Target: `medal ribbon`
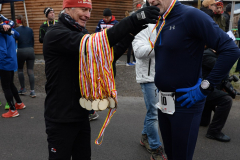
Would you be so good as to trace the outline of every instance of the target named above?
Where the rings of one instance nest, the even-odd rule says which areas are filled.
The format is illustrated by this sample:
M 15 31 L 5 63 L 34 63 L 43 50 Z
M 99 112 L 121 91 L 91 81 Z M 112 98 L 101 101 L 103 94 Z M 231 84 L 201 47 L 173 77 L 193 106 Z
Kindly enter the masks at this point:
M 155 40 L 154 43 L 150 40 L 150 36 L 149 38 L 149 42 L 151 46 L 152 50 L 153 49 L 157 40 L 159 35 L 160 35 L 160 33 L 162 30 L 166 22 L 165 21 L 166 18 L 169 14 L 177 1 L 178 0 L 172 0 L 172 1 L 169 7 L 163 15 L 164 16 L 159 16 L 159 18 L 156 24 L 156 25 L 152 31 L 152 33 L 153 33 L 155 29 L 156 29 L 160 22 L 160 19 L 163 18 L 163 21 L 160 27 Z M 150 51 L 149 55 L 151 53 Z
M 117 99 L 117 92 L 115 88 L 115 84 L 112 65 L 113 60 L 114 56 L 113 48 L 110 48 L 110 46 L 107 35 L 106 30 L 96 33 L 92 35 L 84 35 L 80 43 L 79 68 L 79 81 L 81 93 L 83 95 L 88 99 L 94 100 L 99 98 L 104 99 L 112 96 L 115 99 Z M 115 107 L 114 109 L 109 110 L 108 114 L 101 130 L 98 137 L 95 141 L 95 144 L 100 145 L 102 144 L 104 132 L 109 123 L 111 118 L 116 111 Z M 101 143 L 97 141 L 102 137 Z M 85 54 L 86 51 L 86 56 Z

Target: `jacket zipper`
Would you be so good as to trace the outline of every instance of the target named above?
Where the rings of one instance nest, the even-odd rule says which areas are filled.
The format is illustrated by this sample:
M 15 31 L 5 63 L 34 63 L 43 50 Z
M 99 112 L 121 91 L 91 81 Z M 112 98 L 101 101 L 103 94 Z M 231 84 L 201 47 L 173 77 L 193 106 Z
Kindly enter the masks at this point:
M 150 69 L 151 61 L 151 57 L 149 61 L 149 62 L 148 75 L 149 77 L 150 75 Z

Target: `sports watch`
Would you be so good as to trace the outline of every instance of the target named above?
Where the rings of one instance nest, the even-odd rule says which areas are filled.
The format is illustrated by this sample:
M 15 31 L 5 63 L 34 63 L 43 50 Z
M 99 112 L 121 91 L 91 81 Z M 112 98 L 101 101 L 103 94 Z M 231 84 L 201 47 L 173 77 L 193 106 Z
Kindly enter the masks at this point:
M 208 90 L 209 91 L 213 91 L 214 87 L 213 89 L 213 85 L 212 87 L 210 83 L 208 80 L 203 80 L 201 83 L 201 88 L 206 91 Z

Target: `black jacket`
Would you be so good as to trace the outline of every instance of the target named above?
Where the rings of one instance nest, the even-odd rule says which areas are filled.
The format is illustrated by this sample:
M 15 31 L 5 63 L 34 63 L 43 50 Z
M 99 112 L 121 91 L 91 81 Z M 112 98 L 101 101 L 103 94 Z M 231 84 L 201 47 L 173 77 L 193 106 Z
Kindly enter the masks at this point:
M 44 115 L 46 120 L 54 122 L 59 122 L 63 123 L 70 122 L 77 122 L 85 120 L 88 120 L 88 111 L 80 106 L 79 102 L 80 96 L 81 98 L 79 83 L 79 48 L 80 42 L 82 38 L 86 31 L 81 32 L 71 25 L 61 16 L 58 23 L 53 26 L 49 27 L 44 39 L 43 47 L 43 51 L 45 62 L 45 70 L 47 82 L 45 88 L 47 95 L 45 101 L 45 111 Z M 118 59 L 125 51 L 129 45 L 132 41 L 134 37 L 128 34 L 122 34 L 118 37 L 114 37 L 113 33 L 120 32 L 120 28 L 118 27 L 107 31 L 108 38 L 110 43 L 110 46 L 114 46 L 114 60 Z M 117 42 L 117 38 L 123 40 L 116 45 L 115 45 L 119 40 Z
M 225 18 L 226 24 L 225 31 L 228 32 L 229 30 L 229 28 L 230 16 L 225 10 L 223 14 L 223 15 Z
M 213 68 L 216 62 L 217 58 L 217 54 L 216 54 L 210 49 L 206 49 L 205 51 L 204 49 L 202 64 L 202 75 L 203 79 L 205 79 L 211 71 Z M 220 84 L 218 85 L 217 85 L 213 92 L 208 95 L 206 100 L 209 101 L 214 100 L 223 96 L 227 95 L 227 93 L 223 91 L 222 90 L 221 84 Z M 228 75 L 225 76 L 228 77 Z
M 42 43 L 43 43 L 43 40 L 49 26 L 48 25 L 47 21 L 46 21 L 40 26 L 39 33 L 39 42 Z M 53 21 L 50 21 L 49 24 L 50 26 L 53 25 Z M 59 21 L 55 20 L 55 24 L 56 23 Z

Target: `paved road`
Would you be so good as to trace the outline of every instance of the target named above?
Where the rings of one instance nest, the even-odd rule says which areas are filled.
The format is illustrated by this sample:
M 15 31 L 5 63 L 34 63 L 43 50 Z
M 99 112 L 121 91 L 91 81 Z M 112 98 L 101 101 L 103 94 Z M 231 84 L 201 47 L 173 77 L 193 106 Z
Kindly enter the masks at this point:
M 107 111 L 99 112 L 100 117 L 95 121 L 91 121 L 92 135 L 92 160 L 149 160 L 150 155 L 144 148 L 139 145 L 143 123 L 146 111 L 139 84 L 136 84 L 135 79 L 134 67 L 128 67 L 124 66 L 117 66 L 117 76 L 116 81 L 119 95 L 119 107 L 106 130 L 103 143 L 101 146 L 94 145 L 94 142 L 101 128 L 107 114 Z M 43 113 L 44 109 L 43 107 L 45 95 L 44 93 L 37 93 L 37 98 L 33 99 L 28 96 L 21 96 L 22 100 L 28 107 L 24 110 L 19 110 L 20 116 L 21 117 L 8 119 L 0 118 L 0 160 L 47 160 L 47 146 L 44 122 Z M 240 100 L 235 100 L 225 127 L 224 127 L 223 132 L 230 136 L 233 139 L 228 143 L 223 143 L 205 138 L 207 127 L 200 127 L 197 145 L 194 156 L 194 160 L 240 160 Z M 3 93 L 0 93 L 0 100 L 4 103 L 4 97 Z M 0 109 L 0 114 L 5 112 L 3 105 Z

